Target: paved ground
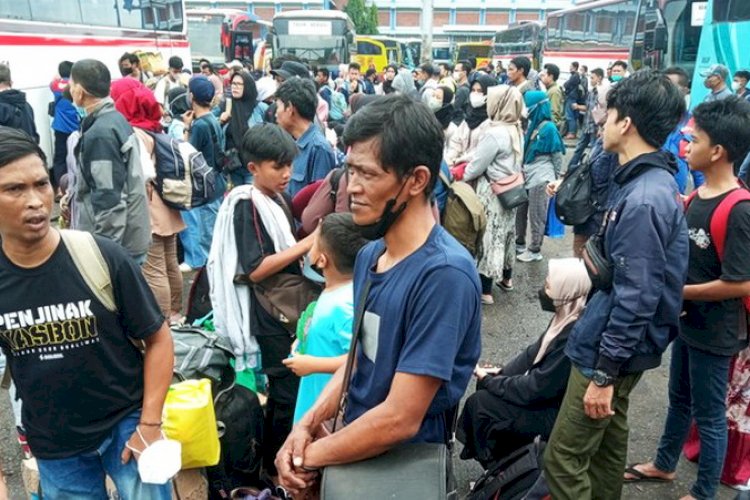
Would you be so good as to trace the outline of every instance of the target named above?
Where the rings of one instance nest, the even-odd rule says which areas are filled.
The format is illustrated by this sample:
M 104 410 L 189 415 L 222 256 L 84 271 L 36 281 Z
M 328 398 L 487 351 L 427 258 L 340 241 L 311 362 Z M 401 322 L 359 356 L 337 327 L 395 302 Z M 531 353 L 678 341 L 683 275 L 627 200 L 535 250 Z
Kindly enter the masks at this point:
M 571 255 L 571 235 L 562 240 L 546 240 L 543 251 L 546 260 L 538 263 L 526 264 L 517 263 L 514 272 L 516 290 L 510 293 L 495 290 L 495 305 L 485 306 L 483 328 L 483 348 L 482 361 L 503 361 L 533 341 L 545 330 L 551 315 L 541 311 L 536 294 L 545 277 L 548 257 L 566 257 Z M 666 356 L 662 367 L 646 373 L 633 393 L 629 417 L 631 430 L 629 452 L 629 463 L 653 458 L 664 420 L 667 402 L 666 398 L 667 374 L 666 365 L 669 360 Z M 0 396 L 0 462 L 8 479 L 11 499 L 15 500 L 24 498 L 20 472 L 20 453 L 17 446 L 6 392 Z M 696 466 L 681 459 L 678 470 L 678 479 L 671 485 L 626 485 L 621 498 L 629 500 L 677 499 L 686 494 L 696 471 Z M 463 462 L 458 459 L 456 467 L 457 477 L 462 490 L 467 491 L 469 482 L 481 474 L 481 469 L 473 462 Z M 722 500 L 734 498 L 735 492 L 723 486 L 717 498 Z M 469 391 L 474 391 L 472 382 Z

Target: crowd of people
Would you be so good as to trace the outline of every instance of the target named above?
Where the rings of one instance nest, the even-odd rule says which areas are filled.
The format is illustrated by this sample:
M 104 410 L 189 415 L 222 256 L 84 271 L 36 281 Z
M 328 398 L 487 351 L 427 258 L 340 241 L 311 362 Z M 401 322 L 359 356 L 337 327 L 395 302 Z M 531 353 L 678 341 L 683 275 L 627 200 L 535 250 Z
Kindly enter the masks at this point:
M 620 498 L 623 482 L 671 481 L 693 420 L 701 443 L 697 479 L 684 499 L 714 499 L 728 453 L 743 453 L 748 389 L 735 383 L 746 371 L 748 317 L 743 298 L 750 296 L 750 214 L 742 181 L 750 165 L 750 96 L 747 71 L 737 71 L 730 91 L 728 68 L 715 64 L 703 76 L 710 95 L 689 113 L 689 76 L 680 68 L 629 73 L 625 61 L 593 70 L 574 62 L 562 87 L 560 67 L 549 63 L 537 74 L 526 57 L 514 58 L 507 67 L 477 67 L 470 61 L 409 69 L 389 65 L 382 75 L 351 62 L 335 74 L 288 56 L 278 57 L 267 75 L 234 61 L 220 73 L 206 60 L 194 76 L 173 56 L 162 75 L 150 75 L 133 53 L 118 60 L 122 78 L 114 80 L 102 60 L 62 61 L 50 86 L 54 155 L 49 161 L 39 146 L 32 109 L 12 83 L 8 66 L 0 65 L 0 340 L 13 387 L 11 393 L 20 438 L 37 460 L 44 498 L 103 498 L 105 472 L 125 499 L 171 498 L 171 486 L 143 482 L 135 464 L 162 435 L 162 409 L 172 378 L 173 347 L 169 328 L 184 319 L 183 272 L 204 269 L 208 277 L 215 329 L 232 347 L 235 370 L 260 373 L 266 395 L 261 479 L 277 494 L 303 498 L 317 487 L 321 468 L 373 458 L 401 443 L 450 443 L 455 420 L 464 459 L 475 459 L 485 468 L 537 439 L 545 440 L 544 477 L 553 499 Z M 551 199 L 584 164 L 590 172 L 592 216 L 574 227 L 573 258 L 552 259 L 539 293 L 540 308 L 554 316 L 540 338 L 502 366 L 480 366 L 482 306 L 515 289 L 513 266 L 541 261 Z M 626 466 L 629 397 L 645 371 L 658 367 L 671 343 L 668 413 L 655 461 Z M 197 206 L 175 206 L 158 165 L 163 142 L 189 145 L 210 169 L 211 188 Z M 470 252 L 440 223 L 458 182 L 471 186 L 486 221 L 479 245 Z M 269 305 L 268 289 L 286 297 L 317 285 L 325 284 L 293 332 L 288 317 Z M 498 187 L 511 178 L 519 183 L 525 200 L 509 207 Z M 62 208 L 58 226 L 94 235 L 88 244 L 51 225 L 55 202 Z M 81 266 L 106 268 L 106 282 L 93 282 Z M 473 374 L 478 388 L 458 410 Z M 325 424 L 340 417 L 344 424 L 330 434 Z M 566 167 L 566 141 L 578 141 Z M 345 380 L 347 356 L 354 356 L 351 380 Z M 743 407 L 727 423 L 732 405 Z

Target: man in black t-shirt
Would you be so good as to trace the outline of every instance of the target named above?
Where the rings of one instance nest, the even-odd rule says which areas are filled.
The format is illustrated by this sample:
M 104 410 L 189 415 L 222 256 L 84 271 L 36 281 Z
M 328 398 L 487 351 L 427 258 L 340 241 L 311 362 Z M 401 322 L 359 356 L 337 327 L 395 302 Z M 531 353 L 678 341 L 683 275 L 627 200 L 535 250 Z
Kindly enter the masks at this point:
M 54 195 L 41 149 L 22 132 L 0 127 L 0 342 L 23 406 L 22 419 L 32 453 L 36 456 L 45 499 L 68 498 L 106 498 L 104 473 L 113 478 L 122 499 L 171 499 L 171 485 L 142 484 L 135 460 L 148 445 L 161 438 L 162 408 L 172 375 L 173 347 L 169 329 L 138 267 L 121 246 L 105 238 L 94 237 L 110 274 L 116 312 L 110 312 L 85 282 L 59 232 L 49 227 Z M 145 341 L 145 358 L 130 339 Z
M 626 470 L 625 481 L 655 479 L 672 480 L 691 421 L 696 420 L 700 438 L 700 455 L 697 479 L 686 498 L 715 498 L 727 447 L 726 397 L 731 357 L 748 345 L 748 317 L 742 299 L 750 294 L 750 202 L 742 201 L 734 205 L 728 218 L 722 258 L 716 249 L 722 247 L 710 230 L 717 208 L 730 193 L 740 188 L 733 172 L 733 161 L 746 155 L 750 144 L 750 103 L 732 96 L 725 100 L 701 104 L 694 112 L 695 125 L 687 151 L 687 158 L 690 168 L 704 173 L 705 182 L 689 204 L 686 214 L 690 240 L 690 256 L 687 283 L 684 289 L 684 301 L 680 335 L 673 343 L 669 387 L 669 408 L 656 459 L 652 462 L 636 465 Z

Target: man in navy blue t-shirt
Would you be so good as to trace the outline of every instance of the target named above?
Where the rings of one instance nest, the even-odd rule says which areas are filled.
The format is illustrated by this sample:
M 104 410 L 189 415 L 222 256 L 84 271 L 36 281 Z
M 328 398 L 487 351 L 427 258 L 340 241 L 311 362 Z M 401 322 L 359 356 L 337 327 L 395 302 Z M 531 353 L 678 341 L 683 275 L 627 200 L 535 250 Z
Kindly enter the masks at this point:
M 364 293 L 364 314 L 344 421 L 346 425 L 334 434 L 322 438 L 316 434 L 321 424 L 337 414 L 344 369 L 338 371 L 310 411 L 299 421 L 275 459 L 281 484 L 296 493 L 314 483 L 317 469 L 328 465 L 356 462 L 382 453 L 402 442 L 446 442 L 451 429 L 446 428 L 446 412 L 456 406 L 464 392 L 480 354 L 481 288 L 473 259 L 460 244 L 435 222 L 430 202 L 442 158 L 443 136 L 440 125 L 426 106 L 407 97 L 394 95 L 372 104 L 352 116 L 344 133 L 344 142 L 352 147 L 348 156 L 349 176 L 348 193 L 351 197 L 354 221 L 368 239 L 374 240 L 359 253 L 354 274 L 355 310 L 359 309 Z

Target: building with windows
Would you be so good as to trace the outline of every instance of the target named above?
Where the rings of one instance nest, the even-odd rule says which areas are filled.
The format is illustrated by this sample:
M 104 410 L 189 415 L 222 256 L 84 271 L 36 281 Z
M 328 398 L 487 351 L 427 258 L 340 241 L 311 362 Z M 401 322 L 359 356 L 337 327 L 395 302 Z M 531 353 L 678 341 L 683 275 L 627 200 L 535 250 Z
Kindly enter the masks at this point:
M 468 41 L 490 40 L 495 33 L 511 24 L 524 21 L 544 21 L 547 13 L 569 7 L 575 4 L 577 0 L 433 0 L 433 39 L 437 41 L 454 43 Z M 367 0 L 368 4 L 373 1 L 379 7 L 379 34 L 401 38 L 421 38 L 422 0 Z M 347 0 L 222 0 L 218 1 L 204 0 L 186 0 L 187 8 L 204 7 L 233 8 L 246 9 L 263 19 L 270 21 L 275 13 L 290 10 L 305 9 L 344 8 Z

